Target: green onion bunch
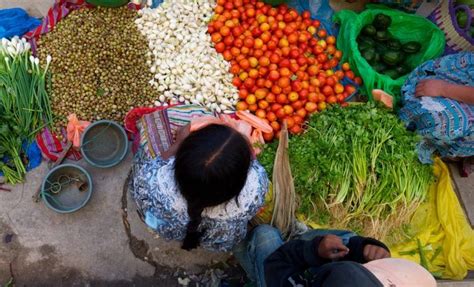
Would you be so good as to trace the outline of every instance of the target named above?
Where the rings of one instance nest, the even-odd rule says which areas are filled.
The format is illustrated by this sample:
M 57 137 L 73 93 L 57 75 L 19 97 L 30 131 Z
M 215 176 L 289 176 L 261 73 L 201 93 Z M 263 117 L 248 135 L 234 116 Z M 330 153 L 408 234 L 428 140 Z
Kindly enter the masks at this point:
M 51 123 L 53 119 L 49 97 L 46 90 L 49 77 L 48 68 L 52 57 L 47 58 L 45 69 L 40 66 L 39 59 L 32 56 L 29 42 L 14 36 L 11 40 L 2 39 L 0 46 L 0 169 L 4 174 L 5 181 L 12 184 L 21 182 L 26 172 L 27 159 L 23 156 L 22 145 L 23 141 L 31 142 L 42 128 Z
M 419 163 L 416 151 L 416 145 L 419 140 L 417 135 L 407 130 L 397 117 L 385 109 L 379 108 L 372 104 L 355 104 L 346 108 L 334 107 L 311 117 L 305 134 L 291 138 L 289 144 L 290 160 L 296 191 L 299 196 L 299 212 L 308 219 L 333 228 L 351 229 L 369 236 L 398 238 L 405 233 L 404 228 L 418 206 L 424 201 L 433 178 L 432 166 Z M 271 175 L 277 145 L 271 144 L 265 150 L 259 159 Z

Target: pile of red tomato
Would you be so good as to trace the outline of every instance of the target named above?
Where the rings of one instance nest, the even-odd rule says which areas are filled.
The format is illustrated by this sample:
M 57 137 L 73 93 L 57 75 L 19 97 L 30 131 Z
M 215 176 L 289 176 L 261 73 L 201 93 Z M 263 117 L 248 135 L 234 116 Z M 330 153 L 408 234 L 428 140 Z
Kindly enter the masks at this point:
M 275 132 L 263 135 L 268 142 L 278 135 L 282 123 L 286 120 L 290 133 L 295 134 L 302 133 L 302 125 L 309 114 L 326 109 L 327 104 L 347 104 L 343 101 L 357 89 L 352 85 L 344 85 L 340 82 L 345 76 L 359 84 L 362 80 L 355 76 L 347 63 L 341 64 L 342 70 L 336 70 L 343 53 L 336 49 L 336 37 L 327 35 L 326 31 L 320 27 L 320 21 L 310 19 L 310 12 L 306 11 L 300 14 L 284 5 L 273 7 L 257 0 L 217 0 L 214 17 L 207 27 L 217 52 L 221 53 L 225 59 L 231 63 L 230 71 L 234 76 L 233 83 L 239 90 L 240 100 L 236 106 L 237 110 L 249 110 L 259 117 L 268 121 Z

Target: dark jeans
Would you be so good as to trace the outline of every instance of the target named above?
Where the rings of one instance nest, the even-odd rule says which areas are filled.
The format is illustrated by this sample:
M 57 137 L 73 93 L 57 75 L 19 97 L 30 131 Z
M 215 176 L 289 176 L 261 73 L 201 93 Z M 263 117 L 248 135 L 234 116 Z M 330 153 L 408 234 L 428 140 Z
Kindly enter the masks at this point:
M 255 228 L 248 234 L 246 239 L 235 247 L 233 251 L 235 256 L 238 260 L 242 267 L 246 272 L 249 279 L 256 283 L 258 287 L 266 287 L 264 269 L 264 262 L 266 258 L 281 246 L 284 242 L 280 233 L 277 229 L 267 225 L 260 225 Z M 350 238 L 356 235 L 355 233 L 341 230 L 331 230 L 320 229 L 316 230 L 311 230 L 294 239 L 311 240 L 318 236 L 323 236 L 329 234 L 340 236 L 346 246 Z

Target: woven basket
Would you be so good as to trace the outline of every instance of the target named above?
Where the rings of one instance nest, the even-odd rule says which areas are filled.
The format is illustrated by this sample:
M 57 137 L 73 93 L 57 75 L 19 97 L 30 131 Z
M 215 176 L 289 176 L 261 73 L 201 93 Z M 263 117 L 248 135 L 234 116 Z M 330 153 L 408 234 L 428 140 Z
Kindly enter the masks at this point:
M 440 29 L 445 33 L 446 39 L 446 45 L 445 54 L 451 54 L 463 51 L 474 51 L 474 39 L 467 33 L 474 13 L 467 5 L 455 5 L 455 1 L 449 0 L 444 0 L 441 4 L 429 17 L 430 20 L 437 24 Z M 464 10 L 468 13 L 468 24 L 466 29 L 461 29 L 458 25 L 456 18 L 456 12 L 461 9 Z

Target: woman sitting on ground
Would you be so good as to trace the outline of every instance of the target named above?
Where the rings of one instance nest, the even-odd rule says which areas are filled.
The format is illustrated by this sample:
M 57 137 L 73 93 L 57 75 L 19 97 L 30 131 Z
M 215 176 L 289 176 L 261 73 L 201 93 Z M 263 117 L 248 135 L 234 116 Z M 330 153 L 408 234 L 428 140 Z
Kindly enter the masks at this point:
M 264 169 L 254 158 L 250 144 L 244 136 L 229 126 L 216 124 L 211 124 L 194 131 L 190 132 L 190 124 L 178 130 L 175 142 L 169 149 L 154 158 L 150 158 L 142 148 L 136 153 L 133 165 L 132 174 L 129 190 L 137 203 L 147 225 L 165 239 L 183 241 L 182 248 L 188 250 L 201 246 L 207 249 L 217 251 L 228 251 L 246 237 L 248 220 L 254 217 L 263 204 L 268 187 L 268 180 Z
M 402 107 L 399 112 L 399 116 L 405 123 L 410 130 L 414 130 L 423 137 L 421 142 L 418 146 L 419 158 L 424 163 L 430 163 L 433 154 L 437 154 L 444 158 L 456 159 L 474 157 L 474 53 L 464 52 L 429 61 L 416 68 L 409 76 L 402 89 Z M 379 99 L 390 106 L 390 99 L 378 90 L 374 90 L 374 99 Z

